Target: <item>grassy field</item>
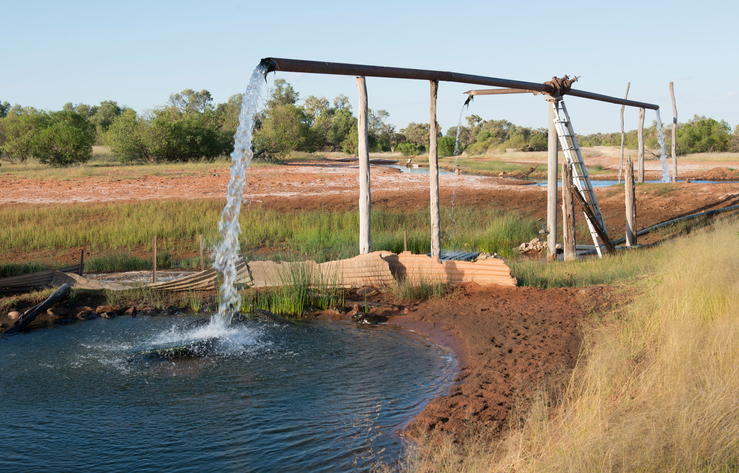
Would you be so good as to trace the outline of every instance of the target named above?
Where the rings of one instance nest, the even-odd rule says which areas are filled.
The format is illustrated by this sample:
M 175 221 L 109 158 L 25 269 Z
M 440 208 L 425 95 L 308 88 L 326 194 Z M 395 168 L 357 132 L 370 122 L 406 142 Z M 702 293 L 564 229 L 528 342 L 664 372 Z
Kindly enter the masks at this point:
M 506 436 L 498 441 L 488 442 L 484 433 L 460 446 L 445 438 L 423 446 L 409 458 L 409 470 L 420 472 L 472 472 L 689 471 L 727 472 L 739 469 L 739 411 L 735 394 L 739 391 L 739 266 L 739 223 L 720 223 L 715 229 L 647 251 L 634 252 L 623 257 L 646 263 L 639 271 L 626 270 L 627 277 L 618 287 L 632 302 L 585 323 L 583 349 L 575 370 L 542 390 L 532 405 L 520 411 Z M 618 266 L 629 267 L 629 262 L 610 258 L 603 261 L 618 261 Z M 581 270 L 594 263 L 581 264 Z
M 216 200 L 192 200 L 188 201 L 145 201 L 130 203 L 107 203 L 84 205 L 7 206 L 0 209 L 0 219 L 7 224 L 0 227 L 0 241 L 4 242 L 5 254 L 25 254 L 42 252 L 51 255 L 44 261 L 25 261 L 45 267 L 69 265 L 77 261 L 55 260 L 53 254 L 67 255 L 71 249 L 84 248 L 91 255 L 87 262 L 100 270 L 125 270 L 144 265 L 153 249 L 153 236 L 157 236 L 158 252 L 168 258 L 161 267 L 198 265 L 193 259 L 198 253 L 199 235 L 203 235 L 207 248 L 212 248 L 219 236 L 216 230 L 224 202 Z M 241 212 L 241 247 L 247 259 L 293 260 L 307 258 L 320 262 L 357 256 L 358 215 L 353 211 L 333 212 L 321 211 L 286 213 L 270 210 L 257 205 L 250 205 Z M 492 208 L 479 209 L 455 208 L 453 215 L 450 209 L 442 208 L 442 225 L 447 231 L 443 236 L 442 248 L 472 251 L 484 251 L 511 256 L 513 247 L 539 234 L 536 221 L 514 213 Z M 403 232 L 407 231 L 409 251 L 425 253 L 430 251 L 428 210 L 420 209 L 410 213 L 376 209 L 372 213 L 373 249 L 399 252 L 403 250 Z M 0 267 L 0 272 L 8 275 L 22 271 L 22 267 L 0 259 L 0 265 L 17 269 L 11 271 Z M 135 263 L 136 257 L 145 263 Z

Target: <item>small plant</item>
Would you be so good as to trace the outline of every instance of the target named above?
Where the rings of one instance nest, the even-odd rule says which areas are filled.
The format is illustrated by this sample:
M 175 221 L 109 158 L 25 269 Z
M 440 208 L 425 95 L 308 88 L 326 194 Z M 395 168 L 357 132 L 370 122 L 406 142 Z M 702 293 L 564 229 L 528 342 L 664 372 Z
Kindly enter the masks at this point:
M 201 295 L 190 291 L 189 294 L 189 305 L 191 309 L 194 313 L 199 313 L 201 308 L 202 300 L 202 299 Z

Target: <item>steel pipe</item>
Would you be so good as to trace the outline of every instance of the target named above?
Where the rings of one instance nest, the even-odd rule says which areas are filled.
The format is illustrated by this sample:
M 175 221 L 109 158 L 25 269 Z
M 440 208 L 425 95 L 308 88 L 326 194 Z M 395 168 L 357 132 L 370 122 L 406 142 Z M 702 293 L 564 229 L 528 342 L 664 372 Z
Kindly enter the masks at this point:
M 339 75 L 424 80 L 431 80 L 452 82 L 535 91 L 546 93 L 551 89 L 545 84 L 450 72 L 416 69 L 350 64 L 277 58 L 263 58 L 260 63 L 265 69 L 267 73 L 276 71 L 313 73 Z M 572 89 L 565 93 L 577 97 L 636 107 L 658 110 L 658 105 L 639 102 L 583 91 Z

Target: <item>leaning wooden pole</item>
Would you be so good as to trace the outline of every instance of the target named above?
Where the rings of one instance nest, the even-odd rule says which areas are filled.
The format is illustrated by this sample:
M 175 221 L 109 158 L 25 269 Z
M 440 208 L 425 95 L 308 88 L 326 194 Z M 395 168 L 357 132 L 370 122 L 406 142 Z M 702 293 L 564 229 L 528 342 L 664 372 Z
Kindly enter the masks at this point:
M 637 178 L 639 183 L 644 183 L 645 166 L 644 161 L 644 132 L 645 110 L 644 108 L 639 108 L 639 119 L 637 132 L 638 140 L 638 174 Z
M 13 325 L 4 332 L 4 335 L 8 335 L 22 331 L 28 325 L 40 314 L 45 312 L 64 299 L 70 294 L 71 290 L 70 286 L 65 283 L 53 293 L 43 302 L 29 309 L 25 312 L 15 321 Z
M 358 116 L 358 134 L 359 182 L 360 193 L 359 198 L 360 229 L 359 248 L 360 254 L 367 254 L 372 251 L 371 244 L 371 233 L 370 229 L 371 211 L 370 170 L 368 143 L 368 105 L 366 83 L 365 77 L 356 77 L 357 83 L 359 99 Z
M 577 259 L 575 229 L 575 220 L 574 201 L 572 191 L 572 171 L 569 163 L 563 163 L 562 168 L 562 190 L 563 222 L 563 239 L 564 261 L 571 261 Z
M 627 246 L 635 246 L 637 243 L 636 228 L 636 211 L 635 190 L 633 170 L 633 162 L 629 159 L 626 166 L 625 183 L 625 206 L 626 228 L 625 234 Z
M 430 123 L 429 134 L 430 143 L 429 147 L 430 187 L 431 239 L 431 256 L 437 259 L 440 255 L 440 217 L 439 194 L 439 173 L 438 169 L 437 136 L 436 107 L 438 92 L 438 81 L 430 80 Z
M 671 97 L 673 114 L 673 122 L 671 138 L 672 138 L 671 149 L 672 161 L 673 167 L 672 178 L 672 182 L 676 182 L 678 173 L 677 161 L 676 152 L 676 134 L 678 119 L 674 90 L 673 82 L 670 82 L 669 85 Z
M 621 146 L 620 149 L 620 157 L 618 177 L 618 183 L 621 183 L 622 174 L 624 163 L 624 149 L 625 145 L 624 122 L 624 117 L 625 105 L 622 105 L 620 115 Z M 624 99 L 628 99 L 628 95 L 630 87 L 630 82 L 628 82 L 626 92 Z
M 550 261 L 556 260 L 557 230 L 557 197 L 558 165 L 558 138 L 554 122 L 555 113 L 554 109 L 556 98 L 549 96 L 547 97 L 548 107 L 548 169 L 547 192 L 547 238 L 548 254 L 547 259 Z

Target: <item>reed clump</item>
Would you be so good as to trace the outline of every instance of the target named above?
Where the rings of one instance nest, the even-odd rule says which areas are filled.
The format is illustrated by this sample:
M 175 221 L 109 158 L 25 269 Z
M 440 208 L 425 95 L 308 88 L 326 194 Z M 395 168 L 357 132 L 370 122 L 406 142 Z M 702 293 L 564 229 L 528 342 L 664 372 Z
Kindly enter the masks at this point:
M 629 283 L 643 294 L 626 307 L 591 322 L 584 330 L 584 349 L 573 372 L 557 389 L 543 389 L 530 408 L 515 419 L 505 437 L 493 443 L 481 438 L 457 446 L 442 440 L 421 447 L 421 455 L 411 460 L 410 471 L 461 472 L 512 471 L 537 472 L 584 471 L 736 471 L 739 466 L 739 314 L 739 248 L 737 235 L 739 224 L 718 224 L 715 229 L 664 246 L 650 276 Z

